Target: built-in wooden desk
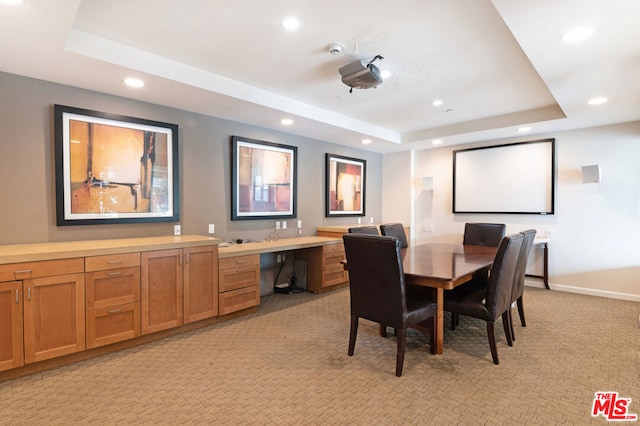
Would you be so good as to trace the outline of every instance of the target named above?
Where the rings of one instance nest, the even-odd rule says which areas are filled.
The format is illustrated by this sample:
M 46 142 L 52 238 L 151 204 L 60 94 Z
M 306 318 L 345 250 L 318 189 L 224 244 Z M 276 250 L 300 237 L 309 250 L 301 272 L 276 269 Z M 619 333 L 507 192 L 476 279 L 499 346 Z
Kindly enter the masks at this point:
M 342 235 L 348 233 L 349 228 L 361 227 L 370 226 L 374 226 L 379 229 L 380 224 L 351 224 L 347 225 L 342 225 L 320 226 L 316 227 L 317 235 L 320 236 L 339 238 L 342 238 Z M 409 227 L 405 225 L 405 232 L 407 236 L 407 240 L 409 237 Z
M 306 289 L 317 294 L 331 289 L 348 282 L 348 274 L 340 263 L 345 257 L 343 242 L 341 238 L 337 238 L 317 236 L 282 238 L 272 241 L 247 242 L 239 244 L 219 245 L 219 255 L 221 262 L 226 259 L 237 259 L 237 267 L 256 263 L 250 256 L 266 253 L 275 253 L 285 251 L 294 251 L 294 258 L 306 261 L 307 267 L 307 277 Z

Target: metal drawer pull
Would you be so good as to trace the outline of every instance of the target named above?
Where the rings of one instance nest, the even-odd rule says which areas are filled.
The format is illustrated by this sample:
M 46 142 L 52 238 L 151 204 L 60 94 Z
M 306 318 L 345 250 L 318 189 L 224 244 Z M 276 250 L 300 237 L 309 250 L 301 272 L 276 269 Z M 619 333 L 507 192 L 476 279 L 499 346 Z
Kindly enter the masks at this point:
M 33 272 L 32 271 L 31 269 L 27 269 L 23 270 L 20 270 L 14 271 L 14 274 L 29 273 Z
M 31 290 L 29 286 L 28 288 L 27 295 L 27 299 L 30 300 L 31 300 Z
M 185 254 L 185 261 L 188 265 L 189 261 L 189 253 Z
M 247 270 L 243 269 L 238 269 L 237 268 L 236 273 L 244 272 Z
M 120 308 L 116 309 L 110 310 L 109 309 L 108 314 L 113 314 L 121 312 L 123 310 Z
M 122 260 L 110 260 L 112 261 L 107 261 L 107 263 L 111 265 L 111 264 L 115 264 L 122 263 Z
M 16 303 L 19 303 L 19 290 L 16 289 L 15 291 L 16 301 L 15 299 Z
M 247 262 L 246 260 L 236 260 L 236 263 L 239 264 L 243 264 Z
M 111 276 L 115 276 L 122 275 L 122 272 L 109 272 L 108 275 Z

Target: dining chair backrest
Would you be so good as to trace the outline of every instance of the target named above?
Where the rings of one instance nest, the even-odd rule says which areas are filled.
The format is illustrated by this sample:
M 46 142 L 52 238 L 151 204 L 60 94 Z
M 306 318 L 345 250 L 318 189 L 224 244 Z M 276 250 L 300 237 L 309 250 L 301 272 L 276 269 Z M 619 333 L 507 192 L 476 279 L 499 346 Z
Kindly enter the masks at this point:
M 403 320 L 407 311 L 405 281 L 399 243 L 395 237 L 376 236 L 363 234 L 344 234 L 343 237 L 350 280 L 351 314 L 366 319 L 396 328 L 403 328 Z
M 506 231 L 506 225 L 497 223 L 466 223 L 463 238 L 463 244 L 468 245 L 476 245 L 498 247 L 505 235 Z
M 521 248 L 524 241 L 524 234 L 519 233 L 503 238 L 498 248 L 487 284 L 486 289 L 486 300 L 485 305 L 490 315 L 495 319 L 508 310 L 511 304 L 511 299 L 516 269 Z
M 384 224 L 380 225 L 380 231 L 383 236 L 390 236 L 398 238 L 401 248 L 405 248 L 408 247 L 408 243 L 404 227 L 401 223 L 392 223 L 390 224 Z
M 515 273 L 513 289 L 511 302 L 515 301 L 523 295 L 526 270 L 528 259 L 536 233 L 536 229 L 530 229 L 521 232 L 524 236 L 524 241 L 521 248 Z
M 359 227 L 354 227 L 348 228 L 348 233 L 368 234 L 369 235 L 380 235 L 376 226 L 357 226 Z

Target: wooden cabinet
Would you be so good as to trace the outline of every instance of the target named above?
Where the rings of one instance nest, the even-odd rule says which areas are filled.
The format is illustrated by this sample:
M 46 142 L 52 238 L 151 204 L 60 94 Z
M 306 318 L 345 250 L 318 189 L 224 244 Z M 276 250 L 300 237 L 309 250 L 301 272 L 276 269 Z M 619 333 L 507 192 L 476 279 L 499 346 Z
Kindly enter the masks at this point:
M 14 368 L 24 365 L 23 350 L 23 318 L 22 281 L 9 281 L 11 282 L 0 283 L 0 371 L 8 370 Z
M 220 259 L 219 272 L 219 314 L 223 315 L 258 305 L 260 301 L 260 257 L 258 253 L 254 255 L 238 256 Z
M 184 248 L 184 271 L 183 275 L 184 279 L 184 323 L 188 323 L 216 316 L 218 315 L 218 246 L 203 246 L 203 247 Z
M 316 293 L 320 293 L 330 289 L 335 286 L 348 282 L 348 274 L 345 270 L 341 261 L 346 258 L 343 243 L 339 242 L 335 244 L 325 245 L 321 247 L 315 247 L 296 251 L 295 258 L 305 260 L 307 264 L 307 290 Z
M 142 284 L 142 334 L 146 334 L 175 327 L 183 324 L 183 274 L 182 270 L 183 254 L 183 249 L 174 249 L 144 252 L 141 256 Z
M 218 312 L 218 255 L 217 246 L 203 246 L 182 249 L 142 252 L 142 335 L 178 326 L 182 324 L 216 316 Z
M 24 298 L 24 353 L 25 363 L 31 363 L 85 350 L 85 317 L 84 313 L 85 299 L 84 273 L 71 274 L 27 279 L 23 280 Z
M 93 348 L 139 336 L 141 332 L 140 313 L 141 308 L 140 303 L 141 290 L 140 285 L 140 253 L 127 253 L 115 255 L 85 257 L 86 283 L 86 348 Z
M 85 290 L 83 257 L 66 259 L 16 263 L 0 265 L 0 281 L 7 281 L 0 284 L 0 370 L 12 368 L 84 350 L 85 346 L 85 325 L 84 306 Z

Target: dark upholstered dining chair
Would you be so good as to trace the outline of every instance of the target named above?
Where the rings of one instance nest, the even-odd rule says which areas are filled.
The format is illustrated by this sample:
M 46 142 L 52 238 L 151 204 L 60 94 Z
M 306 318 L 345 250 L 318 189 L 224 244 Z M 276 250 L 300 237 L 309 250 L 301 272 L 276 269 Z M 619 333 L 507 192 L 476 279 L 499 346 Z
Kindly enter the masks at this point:
M 389 326 L 396 330 L 397 338 L 396 377 L 402 375 L 406 343 L 406 328 L 418 325 L 429 327 L 431 352 L 435 355 L 435 317 L 437 313 L 437 303 L 430 298 L 430 292 L 416 293 L 408 296 L 406 288 L 399 242 L 396 238 L 358 234 L 344 234 L 343 238 L 350 281 L 350 299 L 351 321 L 348 355 L 353 356 L 360 317 L 377 323 L 384 327 Z
M 519 233 L 503 238 L 496 253 L 491 272 L 486 283 L 483 277 L 461 285 L 450 291 L 444 293 L 444 310 L 450 312 L 454 315 L 462 315 L 469 316 L 486 321 L 488 339 L 494 364 L 499 364 L 495 334 L 495 323 L 501 316 L 508 345 L 512 347 L 511 330 L 509 316 L 514 278 L 519 255 L 524 239 L 524 235 Z M 455 324 L 452 320 L 452 328 L 455 328 Z
M 464 233 L 463 244 L 468 245 L 476 245 L 496 247 L 499 245 L 506 232 L 506 224 L 490 223 L 466 223 Z
M 521 232 L 524 236 L 524 241 L 521 248 L 516 269 L 512 294 L 511 303 L 517 302 L 518 311 L 521 323 L 524 328 L 526 324 L 523 305 L 524 283 L 525 279 L 527 263 L 536 233 L 536 229 L 530 229 Z M 512 340 L 515 340 L 515 335 L 513 329 L 513 321 L 511 317 L 511 310 L 509 311 L 510 319 L 510 324 Z
M 384 224 L 380 225 L 380 231 L 383 236 L 390 236 L 398 238 L 401 248 L 405 248 L 408 247 L 408 243 L 405 231 L 403 225 L 399 223 L 394 223 L 390 224 Z
M 374 226 L 357 226 L 359 227 L 354 227 L 348 228 L 348 233 L 354 233 L 372 235 L 380 235 L 378 231 L 378 228 Z

